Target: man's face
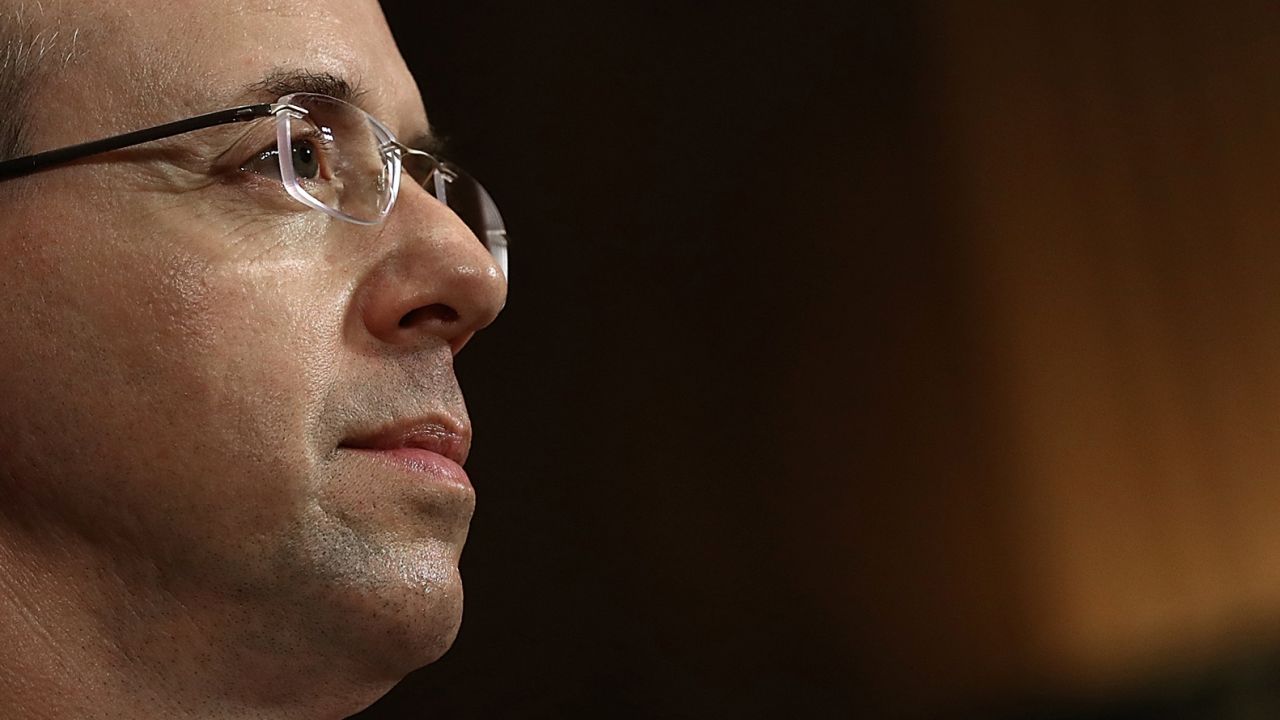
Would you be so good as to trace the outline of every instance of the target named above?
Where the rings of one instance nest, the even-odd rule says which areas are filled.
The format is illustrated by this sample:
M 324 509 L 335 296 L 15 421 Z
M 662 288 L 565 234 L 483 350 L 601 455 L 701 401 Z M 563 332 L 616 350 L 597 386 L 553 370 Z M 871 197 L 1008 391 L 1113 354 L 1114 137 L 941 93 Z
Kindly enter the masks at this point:
M 371 228 L 342 222 L 288 200 L 277 180 L 232 170 L 265 148 L 245 146 L 240 124 L 202 131 L 24 178 L 4 209 L 0 362 L 0 486 L 5 494 L 4 523 L 43 551 L 93 559 L 102 570 L 84 581 L 148 610 L 125 619 L 103 607 L 102 627 L 124 634 L 132 621 L 173 625 L 173 632 L 248 648 L 265 675 L 314 667 L 329 674 L 335 663 L 364 683 L 393 679 L 443 653 L 456 633 L 462 610 L 457 564 L 474 502 L 469 484 L 449 481 L 449 463 L 412 463 L 351 447 L 359 439 L 404 424 L 469 437 L 469 425 L 451 362 L 468 337 L 493 319 L 505 301 L 505 282 L 483 246 L 449 210 L 408 181 L 387 221 Z M 43 3 L 63 34 L 78 31 L 70 61 L 43 77 L 33 100 L 31 147 L 49 149 L 270 97 L 244 92 L 265 77 L 295 71 L 343 78 L 365 90 L 356 102 L 404 139 L 428 130 L 422 102 L 374 0 L 115 1 Z

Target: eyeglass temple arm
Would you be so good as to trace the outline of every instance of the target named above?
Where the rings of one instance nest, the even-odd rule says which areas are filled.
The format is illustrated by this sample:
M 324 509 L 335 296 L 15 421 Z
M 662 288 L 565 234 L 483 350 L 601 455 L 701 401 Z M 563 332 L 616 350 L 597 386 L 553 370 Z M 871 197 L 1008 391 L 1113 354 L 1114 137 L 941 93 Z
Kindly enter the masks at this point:
M 254 104 L 227 109 L 94 141 L 29 155 L 0 163 L 0 181 L 27 175 L 48 167 L 73 161 L 97 154 L 113 151 L 213 126 L 246 121 L 272 115 L 281 108 L 275 104 Z

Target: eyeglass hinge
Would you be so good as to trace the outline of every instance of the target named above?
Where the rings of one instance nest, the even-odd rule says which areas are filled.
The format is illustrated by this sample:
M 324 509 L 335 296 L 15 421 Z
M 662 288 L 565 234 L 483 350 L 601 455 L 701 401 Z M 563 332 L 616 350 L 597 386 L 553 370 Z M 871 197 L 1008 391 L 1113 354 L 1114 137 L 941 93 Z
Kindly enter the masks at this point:
M 282 112 L 286 112 L 300 118 L 309 114 L 307 109 L 294 105 L 286 103 L 276 103 L 268 106 L 268 112 L 273 115 L 277 115 Z

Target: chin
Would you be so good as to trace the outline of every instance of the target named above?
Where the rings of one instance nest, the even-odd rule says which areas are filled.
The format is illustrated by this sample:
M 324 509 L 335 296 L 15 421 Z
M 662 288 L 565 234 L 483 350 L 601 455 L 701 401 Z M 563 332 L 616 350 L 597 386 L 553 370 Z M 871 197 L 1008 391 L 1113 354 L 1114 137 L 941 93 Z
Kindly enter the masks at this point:
M 457 581 L 445 592 L 443 588 L 429 593 L 426 602 L 420 593 L 415 595 L 407 589 L 388 595 L 384 593 L 375 601 L 380 607 L 378 612 L 363 619 L 383 628 L 365 627 L 374 634 L 365 636 L 366 642 L 360 642 L 359 657 L 354 658 L 354 678 L 363 690 L 354 697 L 344 698 L 348 702 L 355 700 L 333 716 L 345 718 L 366 708 L 377 701 L 409 674 L 440 659 L 451 647 L 458 634 L 461 625 L 463 606 L 461 582 Z
M 404 661 L 406 673 L 439 660 L 452 646 L 460 631 L 463 615 L 463 591 L 460 579 L 447 592 L 431 598 L 419 620 L 406 630 L 403 646 L 407 652 Z
M 410 583 L 403 573 L 390 585 L 375 586 L 348 618 L 353 630 L 358 628 L 365 638 L 353 644 L 362 648 L 371 670 L 385 679 L 397 681 L 409 673 L 439 659 L 450 649 L 460 630 L 463 612 L 463 587 L 456 564 L 423 582 L 414 572 Z

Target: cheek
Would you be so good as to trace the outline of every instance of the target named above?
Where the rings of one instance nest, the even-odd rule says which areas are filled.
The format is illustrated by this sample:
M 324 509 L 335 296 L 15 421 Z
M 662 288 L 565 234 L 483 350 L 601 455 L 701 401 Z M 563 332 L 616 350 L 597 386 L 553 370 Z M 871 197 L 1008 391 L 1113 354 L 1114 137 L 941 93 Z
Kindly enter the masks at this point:
M 334 364 L 341 323 L 341 298 L 327 288 L 320 268 L 300 261 L 215 262 L 190 251 L 98 253 L 46 249 L 26 255 L 26 275 L 3 278 L 15 297 L 0 316 L 14 332 L 0 355 L 0 370 L 18 385 L 0 401 L 0 436 L 12 437 L 0 458 L 16 481 L 26 476 L 49 507 L 60 507 L 77 526 L 123 525 L 139 536 L 180 534 L 187 540 L 261 533 L 288 523 L 299 505 L 315 461 L 318 411 L 334 382 Z
M 335 365 L 342 318 L 341 301 L 334 298 L 309 268 L 295 263 L 261 263 L 218 267 L 185 260 L 168 265 L 159 283 L 139 290 L 144 300 L 131 315 L 133 325 L 126 334 L 136 341 L 116 345 L 125 375 L 122 385 L 138 395 L 146 395 L 157 412 L 171 413 L 203 443 L 222 446 L 237 446 L 251 453 L 268 453 L 259 462 L 281 461 L 295 464 L 314 459 L 318 412 L 335 381 Z

